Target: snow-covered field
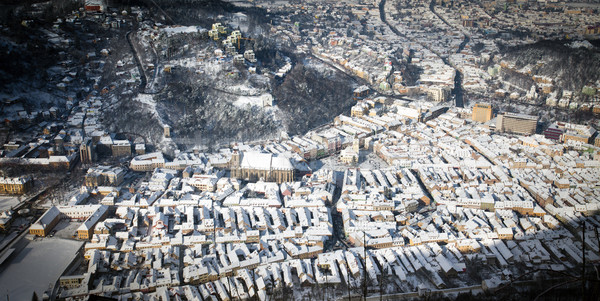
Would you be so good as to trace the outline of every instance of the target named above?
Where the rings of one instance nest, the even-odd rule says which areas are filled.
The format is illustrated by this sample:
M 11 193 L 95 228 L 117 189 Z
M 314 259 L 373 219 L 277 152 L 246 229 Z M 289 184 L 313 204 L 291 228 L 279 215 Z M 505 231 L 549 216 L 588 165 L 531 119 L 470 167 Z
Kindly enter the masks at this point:
M 198 26 L 169 26 L 161 29 L 170 36 L 173 35 L 183 33 L 192 33 L 203 32 L 207 30 L 203 28 Z
M 150 94 L 145 94 L 139 93 L 134 99 L 141 103 L 148 105 L 149 109 L 149 111 L 153 113 L 157 118 L 157 121 L 158 119 L 160 125 L 164 127 L 164 124 L 157 109 L 157 104 L 152 95 Z
M 34 290 L 40 298 L 49 287 L 53 287 L 56 281 L 73 259 L 77 251 L 84 242 L 55 238 L 45 238 L 32 241 L 23 240 L 27 245 L 16 254 L 14 254 L 2 265 L 6 267 L 0 273 L 0 291 L 2 296 L 8 296 L 12 300 L 30 300 Z
M 244 108 L 247 105 L 253 106 L 257 106 L 262 107 L 263 103 L 262 97 L 258 96 L 240 96 L 237 101 L 234 102 L 234 105 Z

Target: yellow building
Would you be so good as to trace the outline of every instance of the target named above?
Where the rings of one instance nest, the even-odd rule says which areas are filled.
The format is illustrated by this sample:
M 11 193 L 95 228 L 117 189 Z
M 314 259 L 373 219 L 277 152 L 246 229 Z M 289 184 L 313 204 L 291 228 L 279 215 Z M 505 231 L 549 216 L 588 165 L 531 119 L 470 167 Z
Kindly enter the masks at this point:
M 161 152 L 153 152 L 135 157 L 131 160 L 130 164 L 130 168 L 135 171 L 152 171 L 157 168 L 163 168 L 165 165 L 165 160 Z
M 478 103 L 473 107 L 472 114 L 472 119 L 473 121 L 485 123 L 492 119 L 492 108 L 491 104 L 482 103 Z
M 498 116 L 496 124 L 496 129 L 501 132 L 517 133 L 518 134 L 531 135 L 536 132 L 537 124 L 538 117 L 529 115 L 513 113 L 508 113 L 508 112 Z
M 573 141 L 589 144 L 592 139 L 591 137 L 577 134 L 578 133 L 569 132 L 562 135 L 565 143 L 569 141 Z
M 496 233 L 498 234 L 498 238 L 500 239 L 507 240 L 512 240 L 513 238 L 513 232 L 511 228 L 504 227 L 506 228 L 500 228 L 496 229 Z
M 105 217 L 108 211 L 108 207 L 103 205 L 98 207 L 96 211 L 83 222 L 83 223 L 77 230 L 78 239 L 85 240 L 90 239 L 93 234 L 94 227 L 101 219 Z
M 26 177 L 10 178 L 0 177 L 0 194 L 23 194 L 28 192 L 33 186 L 33 181 L 31 177 Z
M 339 157 L 340 161 L 341 161 L 346 164 L 351 164 L 358 163 L 358 157 L 359 159 L 358 153 L 354 151 L 351 147 L 347 147 L 347 148 L 342 150 Z
M 364 116 L 365 112 L 368 110 L 368 106 L 366 106 L 362 104 L 356 104 L 358 105 L 354 105 L 351 109 L 351 116 L 354 117 L 359 117 Z
M 86 278 L 90 278 L 86 274 L 82 275 L 63 276 L 59 278 L 60 287 L 71 289 L 72 289 L 80 287 L 83 282 L 84 282 Z
M 44 213 L 35 223 L 31 225 L 29 232 L 33 235 L 43 236 L 44 237 L 49 234 L 49 233 L 56 225 L 60 221 L 61 215 L 60 211 L 57 207 L 53 206 Z

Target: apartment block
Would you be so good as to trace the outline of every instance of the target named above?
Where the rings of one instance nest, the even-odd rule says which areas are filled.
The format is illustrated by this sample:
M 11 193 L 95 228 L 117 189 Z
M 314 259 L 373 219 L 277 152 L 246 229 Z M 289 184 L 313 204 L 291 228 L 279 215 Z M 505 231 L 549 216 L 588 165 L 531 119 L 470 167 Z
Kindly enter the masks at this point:
M 491 104 L 483 103 L 477 103 L 473 108 L 472 115 L 472 119 L 473 121 L 485 123 L 492 119 L 492 108 Z
M 508 113 L 508 112 L 498 116 L 496 127 L 498 131 L 502 132 L 506 132 L 527 135 L 533 135 L 536 131 L 538 117 L 529 115 L 514 113 Z

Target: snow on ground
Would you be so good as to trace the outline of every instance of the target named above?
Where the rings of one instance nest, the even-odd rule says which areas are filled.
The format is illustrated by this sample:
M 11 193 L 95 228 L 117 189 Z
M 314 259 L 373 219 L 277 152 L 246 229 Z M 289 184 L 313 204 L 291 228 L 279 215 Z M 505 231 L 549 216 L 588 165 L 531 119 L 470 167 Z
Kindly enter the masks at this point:
M 384 169 L 388 167 L 388 164 L 380 158 L 374 153 L 372 152 L 367 153 L 369 154 L 364 155 L 363 156 L 361 152 L 362 158 L 362 160 L 360 164 L 359 163 L 359 168 L 363 170 L 369 170 Z M 367 151 L 363 151 L 363 153 L 365 152 Z
M 371 151 L 361 150 L 361 158 L 360 163 L 356 166 L 343 163 L 339 159 L 339 154 L 337 154 L 317 160 L 310 161 L 309 166 L 314 171 L 321 169 L 327 169 L 337 171 L 344 171 L 349 168 L 359 168 L 363 170 L 367 170 L 384 169 L 389 167 L 388 164 Z
M 57 237 L 69 239 L 73 238 L 73 236 L 76 232 L 78 227 L 81 226 L 82 222 L 77 222 L 71 221 L 67 219 L 63 219 L 55 226 L 54 230 L 58 231 L 55 233 L 55 237 Z
M 154 101 L 153 96 L 149 94 L 143 94 L 139 93 L 135 98 L 135 100 L 148 105 L 155 109 L 156 106 L 156 101 Z
M 316 59 L 308 58 L 303 62 L 306 67 L 311 68 L 318 72 L 322 74 L 324 74 L 327 72 L 331 72 L 333 69 L 328 65 Z
M 575 41 L 566 45 L 570 46 L 568 47 L 575 48 L 580 48 L 584 47 L 585 48 L 590 49 L 594 47 L 589 41 L 585 40 L 581 41 Z
M 4 269 L 0 273 L 0 291 L 3 296 L 7 296 L 12 300 L 30 300 L 34 290 L 40 298 L 49 287 L 53 287 L 55 283 L 74 258 L 78 250 L 84 242 L 55 238 L 46 238 L 30 241 L 24 239 L 18 244 L 25 243 L 26 245 L 23 249 L 16 254 L 11 255 L 5 264 L 3 264 Z
M 172 65 L 185 67 L 186 68 L 195 68 L 201 65 L 196 59 L 192 58 L 181 58 L 183 59 L 170 60 L 168 63 Z
M 223 63 L 220 62 L 216 60 L 210 59 L 205 61 L 203 71 L 208 77 L 209 75 L 211 80 L 216 78 L 216 75 L 220 73 L 223 69 Z
M 156 106 L 156 102 L 151 94 L 144 94 L 140 93 L 133 99 L 141 103 L 145 104 L 149 106 L 149 110 L 156 116 L 156 118 L 161 126 L 164 127 L 164 124 L 159 114 L 158 113 Z
M 1 196 L 0 199 L 0 212 L 8 210 L 18 205 L 19 203 L 18 197 L 14 196 Z
M 241 32 L 246 33 L 248 32 L 249 27 L 248 22 L 235 21 L 233 20 L 228 23 L 228 25 L 232 28 L 238 28 Z
M 247 105 L 254 106 L 258 106 L 262 107 L 263 103 L 262 98 L 259 96 L 240 96 L 237 101 L 234 102 L 234 105 L 244 108 Z
M 225 0 L 225 2 L 228 2 L 238 7 L 244 7 L 249 8 L 253 6 L 254 5 L 250 2 L 242 0 Z
M 240 85 L 236 85 L 228 86 L 227 89 L 230 93 L 245 94 L 243 95 L 254 96 L 259 95 L 262 91 L 259 89 L 247 86 L 248 85 L 241 84 Z
M 63 105 L 65 102 L 65 98 L 44 91 L 32 90 L 28 87 L 18 84 L 16 84 L 11 86 L 12 91 L 7 93 L 0 93 L 0 99 L 10 99 L 18 97 L 25 99 L 29 105 L 33 105 L 37 108 L 44 108 L 56 105 Z M 8 106 L 4 108 L 4 113 L 11 107 L 15 107 L 13 106 Z M 22 105 L 19 105 L 18 108 L 22 110 Z M 22 90 L 26 90 L 29 89 L 27 93 Z
M 203 28 L 198 26 L 167 26 L 169 27 L 162 28 L 162 31 L 166 33 L 169 36 L 182 33 L 190 33 L 203 32 L 207 30 Z

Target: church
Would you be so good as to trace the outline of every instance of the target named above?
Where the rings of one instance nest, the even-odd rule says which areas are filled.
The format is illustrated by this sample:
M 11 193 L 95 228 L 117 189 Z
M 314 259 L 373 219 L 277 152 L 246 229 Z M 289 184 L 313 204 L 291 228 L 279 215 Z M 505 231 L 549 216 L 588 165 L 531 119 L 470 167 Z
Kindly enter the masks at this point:
M 234 178 L 244 179 L 251 182 L 255 182 L 262 179 L 267 182 L 275 182 L 279 184 L 286 182 L 290 182 L 294 181 L 294 167 L 288 158 L 269 153 L 253 152 L 242 152 L 234 151 L 231 158 L 230 165 L 231 177 Z

